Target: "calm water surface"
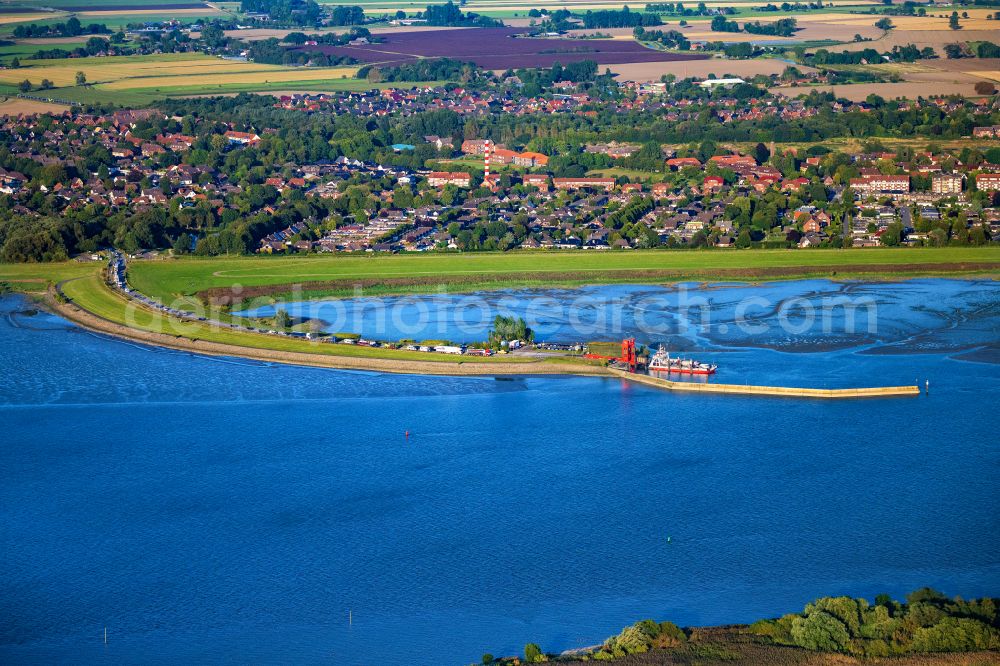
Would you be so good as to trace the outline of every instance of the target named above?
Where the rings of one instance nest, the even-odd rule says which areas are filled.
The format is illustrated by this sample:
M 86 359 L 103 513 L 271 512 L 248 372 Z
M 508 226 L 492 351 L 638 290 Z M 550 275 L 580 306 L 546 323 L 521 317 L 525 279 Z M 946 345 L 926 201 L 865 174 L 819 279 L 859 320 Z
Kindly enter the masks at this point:
M 841 285 L 816 281 L 707 289 L 714 315 L 709 324 L 663 329 L 654 337 L 721 363 L 720 380 L 816 386 L 878 385 L 932 380 L 924 397 L 831 403 L 787 399 L 668 394 L 606 378 L 428 378 L 275 366 L 146 348 L 85 333 L 10 296 L 0 301 L 0 660 L 7 663 L 213 663 L 464 664 L 484 653 L 515 654 L 530 640 L 551 651 L 595 643 L 643 616 L 689 624 L 739 622 L 794 611 L 819 594 L 902 594 L 924 584 L 966 596 L 1000 593 L 1000 445 L 996 436 L 1000 403 L 1000 288 L 989 282 L 924 280 L 894 285 Z M 749 334 L 730 326 L 737 300 L 751 294 L 770 300 L 843 293 L 848 288 L 877 300 L 877 332 L 810 329 L 793 334 L 774 326 Z M 676 290 L 651 287 L 608 287 L 589 290 L 596 297 L 664 297 L 652 319 L 678 324 L 668 302 Z M 772 325 L 775 313 L 761 306 L 755 320 Z M 639 328 L 628 316 L 609 336 Z M 543 295 L 566 301 L 572 294 L 549 290 Z M 515 301 L 536 298 L 537 292 L 515 292 Z M 547 338 L 559 339 L 560 314 Z

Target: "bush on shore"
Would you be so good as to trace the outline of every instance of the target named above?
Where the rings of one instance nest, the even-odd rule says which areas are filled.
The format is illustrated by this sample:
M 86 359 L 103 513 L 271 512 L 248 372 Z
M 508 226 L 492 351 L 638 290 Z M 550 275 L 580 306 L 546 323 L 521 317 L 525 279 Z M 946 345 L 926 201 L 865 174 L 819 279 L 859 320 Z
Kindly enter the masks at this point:
M 908 595 L 906 603 L 895 602 L 885 595 L 880 595 L 873 606 L 867 600 L 847 597 L 825 597 L 808 604 L 802 614 L 790 614 L 777 619 L 756 622 L 749 628 L 752 632 L 769 638 L 777 644 L 792 645 L 812 650 L 844 653 L 869 657 L 882 657 L 915 653 L 950 652 L 1000 649 L 1000 619 L 995 598 L 966 601 L 958 597 L 951 599 L 931 588 L 923 588 Z

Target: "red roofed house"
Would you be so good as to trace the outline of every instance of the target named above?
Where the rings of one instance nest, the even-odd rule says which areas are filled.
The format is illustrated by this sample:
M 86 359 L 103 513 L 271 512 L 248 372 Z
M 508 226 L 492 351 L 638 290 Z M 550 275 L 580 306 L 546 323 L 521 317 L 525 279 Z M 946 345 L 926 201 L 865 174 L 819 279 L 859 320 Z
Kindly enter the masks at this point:
M 471 154 L 484 154 L 486 150 L 487 140 L 464 140 L 461 146 L 461 152 L 468 155 Z
M 990 192 L 1000 191 L 1000 174 L 994 173 L 981 173 L 976 176 L 976 185 L 979 190 Z
M 709 162 L 719 165 L 721 167 L 756 167 L 757 163 L 756 159 L 752 157 L 732 154 L 732 155 L 710 157 Z
M 529 167 L 542 167 L 547 165 L 548 161 L 548 157 L 543 154 L 535 152 L 525 152 L 514 156 L 513 163 L 518 166 Z
M 259 135 L 253 133 L 249 133 L 232 131 L 227 131 L 224 135 L 231 144 L 254 145 L 258 143 L 261 139 Z
M 691 157 L 685 158 L 674 158 L 666 160 L 666 164 L 669 168 L 677 170 L 687 166 L 700 167 L 701 163 L 698 159 Z
M 909 175 L 891 176 L 879 175 L 866 175 L 859 178 L 852 178 L 849 186 L 858 192 L 866 194 L 891 193 L 906 193 L 910 191 L 910 179 Z
M 428 177 L 428 183 L 433 187 L 443 187 L 447 185 L 454 185 L 458 187 L 471 187 L 471 175 L 466 172 L 431 172 Z
M 703 191 L 708 192 L 712 192 L 721 190 L 725 183 L 723 178 L 718 176 L 709 176 L 705 178 L 703 185 Z
M 543 191 L 547 191 L 550 189 L 549 176 L 545 174 L 527 174 L 523 176 L 522 181 L 525 186 L 533 186 Z
M 501 148 L 495 148 L 490 152 L 491 163 L 496 164 L 508 164 L 514 161 L 515 157 L 519 154 L 514 151 Z

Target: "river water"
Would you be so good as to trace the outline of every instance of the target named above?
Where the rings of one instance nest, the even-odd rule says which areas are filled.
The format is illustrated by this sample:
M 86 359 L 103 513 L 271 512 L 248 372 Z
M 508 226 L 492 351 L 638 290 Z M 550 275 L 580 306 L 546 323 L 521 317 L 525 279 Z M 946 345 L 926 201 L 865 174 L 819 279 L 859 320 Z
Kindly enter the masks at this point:
M 513 310 L 541 307 L 551 340 L 594 339 L 632 333 L 720 364 L 720 381 L 816 386 L 882 385 L 930 380 L 930 393 L 918 397 L 835 402 L 754 397 L 670 394 L 613 379 L 520 377 L 511 379 L 399 376 L 281 366 L 152 349 L 86 333 L 14 296 L 0 299 L 0 656 L 6 663 L 210 663 L 464 664 L 486 653 L 515 654 L 530 640 L 551 651 L 595 643 L 644 616 L 688 625 L 739 622 L 795 611 L 817 595 L 903 593 L 926 584 L 966 597 L 1000 592 L 1000 444 L 996 435 L 1000 397 L 1000 289 L 992 282 L 923 280 L 876 285 L 801 281 L 759 286 L 717 285 L 687 294 L 706 298 L 708 316 L 677 313 L 678 287 L 623 287 L 511 292 Z M 539 296 L 566 303 L 584 293 L 592 305 L 586 316 L 537 305 Z M 618 312 L 604 330 L 579 331 L 579 320 L 598 320 L 600 311 Z M 822 317 L 846 293 L 857 311 Z

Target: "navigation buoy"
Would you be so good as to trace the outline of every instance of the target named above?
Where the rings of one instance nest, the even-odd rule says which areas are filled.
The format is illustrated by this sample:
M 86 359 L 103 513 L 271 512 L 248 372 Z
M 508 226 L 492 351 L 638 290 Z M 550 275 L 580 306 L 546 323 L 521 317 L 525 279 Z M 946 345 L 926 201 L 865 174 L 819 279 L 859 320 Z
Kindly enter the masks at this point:
M 405 438 L 409 439 L 410 433 L 407 429 L 405 432 Z
M 667 543 L 671 543 L 672 542 L 672 538 L 673 537 L 669 536 L 667 538 Z

